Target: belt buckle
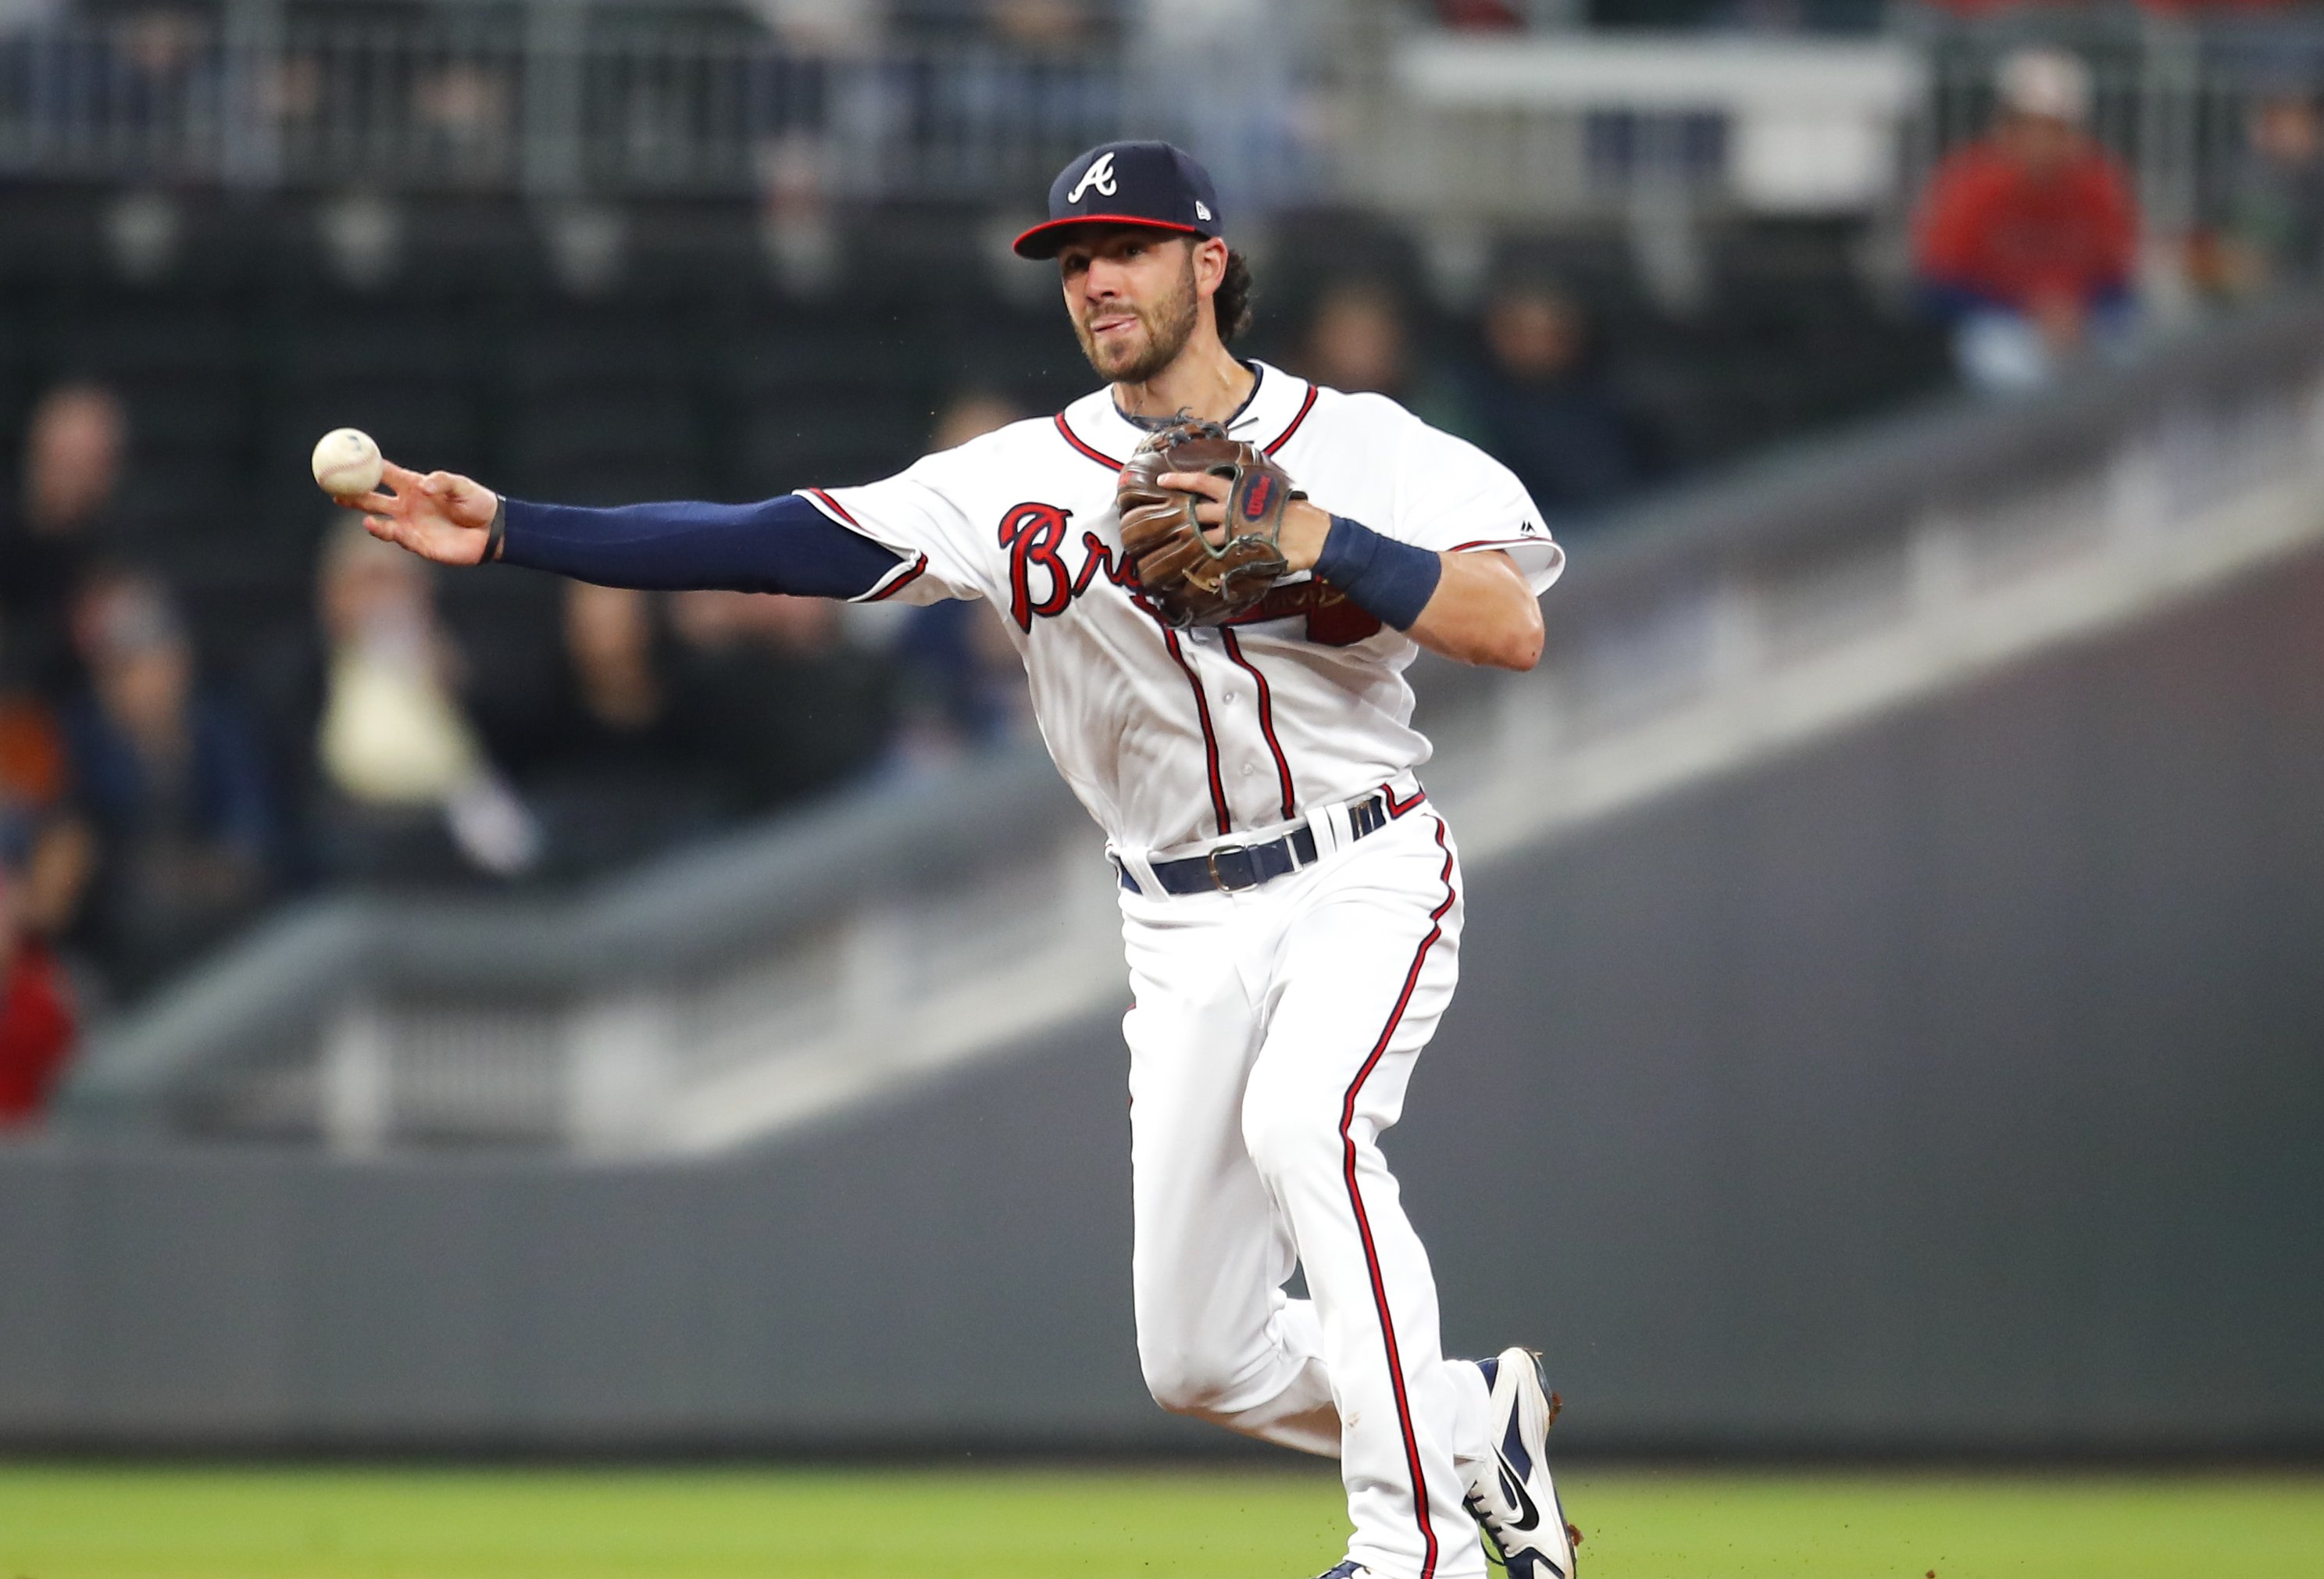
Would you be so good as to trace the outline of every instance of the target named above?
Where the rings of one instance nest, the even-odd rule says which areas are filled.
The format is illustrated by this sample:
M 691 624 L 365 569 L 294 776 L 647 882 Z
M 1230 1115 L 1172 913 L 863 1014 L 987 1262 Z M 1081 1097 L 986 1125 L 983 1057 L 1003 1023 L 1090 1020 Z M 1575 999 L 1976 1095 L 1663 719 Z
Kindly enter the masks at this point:
M 1248 862 L 1250 847 L 1244 845 L 1224 845 L 1208 852 L 1204 857 L 1206 871 L 1213 884 L 1220 891 L 1231 893 L 1253 890 L 1261 884 L 1255 866 L 1247 865 L 1246 869 L 1250 881 L 1239 885 L 1230 883 L 1221 873 L 1218 864 L 1219 857 L 1223 854 L 1243 855 Z

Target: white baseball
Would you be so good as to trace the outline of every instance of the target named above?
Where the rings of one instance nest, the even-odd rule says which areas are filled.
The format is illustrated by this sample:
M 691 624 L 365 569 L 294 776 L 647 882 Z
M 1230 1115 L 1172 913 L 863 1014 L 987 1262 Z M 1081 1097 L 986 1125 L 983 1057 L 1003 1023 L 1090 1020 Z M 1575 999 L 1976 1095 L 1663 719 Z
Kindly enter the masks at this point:
M 311 466 L 314 478 L 326 493 L 337 499 L 368 494 L 380 485 L 383 463 L 378 445 L 366 434 L 353 428 L 341 428 L 326 434 L 312 451 Z

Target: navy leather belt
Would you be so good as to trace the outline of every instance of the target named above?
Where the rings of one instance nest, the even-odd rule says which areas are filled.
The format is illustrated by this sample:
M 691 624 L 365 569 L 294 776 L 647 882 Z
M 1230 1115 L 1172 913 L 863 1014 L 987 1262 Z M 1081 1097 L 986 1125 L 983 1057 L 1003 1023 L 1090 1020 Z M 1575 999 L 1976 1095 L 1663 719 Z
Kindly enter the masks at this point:
M 1264 844 L 1219 846 L 1201 855 L 1150 863 L 1155 879 L 1166 892 L 1179 896 L 1214 891 L 1233 892 L 1250 890 L 1315 863 L 1319 855 L 1312 826 L 1304 822 L 1288 834 Z M 1386 826 L 1389 818 L 1386 794 L 1378 792 L 1348 808 L 1352 839 L 1360 839 Z M 1142 891 L 1125 868 L 1120 873 L 1121 886 L 1132 892 Z

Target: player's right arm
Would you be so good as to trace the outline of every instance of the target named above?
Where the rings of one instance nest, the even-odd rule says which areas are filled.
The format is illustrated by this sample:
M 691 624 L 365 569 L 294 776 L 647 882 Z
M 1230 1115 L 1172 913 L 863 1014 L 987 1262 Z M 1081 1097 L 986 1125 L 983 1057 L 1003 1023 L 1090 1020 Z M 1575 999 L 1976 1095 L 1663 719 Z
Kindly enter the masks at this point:
M 509 500 L 469 478 L 440 471 L 423 476 L 389 463 L 382 474 L 389 488 L 340 502 L 363 512 L 371 533 L 438 563 L 471 567 L 491 559 L 604 585 L 650 590 L 722 589 L 843 598 L 862 597 L 897 576 L 905 562 L 897 553 L 833 521 L 802 497 L 789 494 L 742 506 L 687 502 L 592 509 Z

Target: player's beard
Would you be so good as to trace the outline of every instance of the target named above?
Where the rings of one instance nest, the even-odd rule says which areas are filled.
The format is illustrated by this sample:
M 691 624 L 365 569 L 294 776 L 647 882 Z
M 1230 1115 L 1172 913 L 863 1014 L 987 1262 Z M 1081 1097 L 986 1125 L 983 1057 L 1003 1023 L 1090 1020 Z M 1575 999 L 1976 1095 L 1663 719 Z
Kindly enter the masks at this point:
M 1112 383 L 1143 384 L 1160 374 L 1177 358 L 1194 332 L 1203 303 L 1196 284 L 1191 250 L 1177 288 L 1151 307 L 1112 302 L 1101 311 L 1108 315 L 1128 305 L 1143 332 L 1141 346 L 1119 348 L 1110 359 L 1090 328 L 1086 316 L 1075 315 L 1073 325 L 1086 358 L 1100 375 Z

